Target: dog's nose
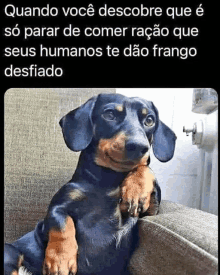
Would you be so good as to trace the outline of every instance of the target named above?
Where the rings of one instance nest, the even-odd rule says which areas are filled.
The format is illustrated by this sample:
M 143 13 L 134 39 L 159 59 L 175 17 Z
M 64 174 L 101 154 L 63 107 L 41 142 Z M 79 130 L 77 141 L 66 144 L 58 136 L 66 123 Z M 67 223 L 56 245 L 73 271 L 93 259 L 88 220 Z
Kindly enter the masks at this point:
M 126 146 L 127 158 L 132 160 L 140 158 L 145 154 L 146 154 L 149 149 L 148 145 L 147 144 L 140 141 L 131 141 L 127 142 Z

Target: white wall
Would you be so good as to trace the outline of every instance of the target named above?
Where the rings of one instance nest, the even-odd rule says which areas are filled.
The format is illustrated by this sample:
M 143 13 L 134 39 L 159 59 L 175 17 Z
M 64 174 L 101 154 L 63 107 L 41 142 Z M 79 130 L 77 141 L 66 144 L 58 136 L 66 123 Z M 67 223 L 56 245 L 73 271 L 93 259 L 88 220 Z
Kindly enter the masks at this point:
M 196 207 L 195 201 L 197 189 L 196 184 L 199 152 L 199 150 L 196 145 L 192 145 L 191 133 L 188 137 L 183 131 L 183 125 L 193 125 L 193 123 L 205 117 L 205 115 L 197 114 L 192 112 L 192 99 L 193 89 L 150 89 L 126 88 L 124 89 L 116 89 L 116 92 L 130 97 L 135 96 L 141 97 L 151 101 L 153 101 L 159 112 L 160 119 L 175 132 L 177 139 L 175 153 L 173 159 L 166 163 L 160 163 L 154 156 L 152 151 L 151 156 L 151 167 L 156 175 L 162 191 L 162 199 L 180 203 L 192 207 Z

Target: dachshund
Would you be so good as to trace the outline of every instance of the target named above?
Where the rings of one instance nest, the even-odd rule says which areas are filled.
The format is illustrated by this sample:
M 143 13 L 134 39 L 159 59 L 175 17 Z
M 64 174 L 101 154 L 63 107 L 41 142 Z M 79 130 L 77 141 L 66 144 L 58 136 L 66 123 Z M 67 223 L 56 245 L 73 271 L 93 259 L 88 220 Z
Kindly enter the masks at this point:
M 86 275 L 129 275 L 129 260 L 139 241 L 137 223 L 138 219 L 144 216 L 158 214 L 161 197 L 161 191 L 153 172 L 149 167 L 150 159 L 149 153 L 151 145 L 156 158 L 163 163 L 172 159 L 174 153 L 176 137 L 173 131 L 162 122 L 159 118 L 158 110 L 151 101 L 136 97 L 129 98 L 119 94 L 100 94 L 93 97 L 81 106 L 67 114 L 60 120 L 60 124 L 65 142 L 68 148 L 73 151 L 81 151 L 78 164 L 71 180 L 65 184 L 61 188 L 54 196 L 51 201 L 45 218 L 37 224 L 36 228 L 11 244 L 5 244 L 5 274 L 17 275 L 19 267 L 23 267 L 33 274 L 38 275 L 66 275 L 71 274 Z

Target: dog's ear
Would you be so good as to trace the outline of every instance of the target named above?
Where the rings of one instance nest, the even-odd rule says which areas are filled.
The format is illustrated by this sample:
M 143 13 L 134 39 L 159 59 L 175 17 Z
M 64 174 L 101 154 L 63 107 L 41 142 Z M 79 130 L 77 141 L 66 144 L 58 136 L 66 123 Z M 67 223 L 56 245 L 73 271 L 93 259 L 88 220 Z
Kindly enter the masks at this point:
M 157 159 L 162 162 L 166 162 L 173 158 L 175 148 L 176 136 L 174 132 L 167 126 L 161 121 L 160 122 L 158 112 L 156 108 L 152 103 L 158 118 L 158 122 L 156 127 L 157 127 L 153 135 L 153 140 L 152 145 L 154 154 Z
M 93 129 L 92 118 L 91 120 L 92 113 L 97 97 L 97 96 L 90 98 L 86 103 L 85 103 L 81 106 L 71 111 L 60 120 L 60 124 L 67 147 L 74 151 L 81 151 L 85 149 L 90 143 L 92 139 L 93 135 Z

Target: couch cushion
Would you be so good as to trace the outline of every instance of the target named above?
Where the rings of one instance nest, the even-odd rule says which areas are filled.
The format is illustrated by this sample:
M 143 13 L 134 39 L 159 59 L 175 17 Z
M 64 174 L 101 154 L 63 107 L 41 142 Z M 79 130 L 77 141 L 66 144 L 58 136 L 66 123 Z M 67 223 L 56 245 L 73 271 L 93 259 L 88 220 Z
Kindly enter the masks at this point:
M 140 243 L 132 257 L 130 267 L 133 275 L 143 275 L 141 274 L 150 275 L 163 275 L 167 274 L 171 275 L 186 274 L 204 275 L 213 274 L 217 274 L 217 265 L 218 241 L 217 216 L 198 210 L 194 209 L 175 203 L 167 201 L 162 201 L 159 214 L 157 216 L 145 217 L 139 221 Z

